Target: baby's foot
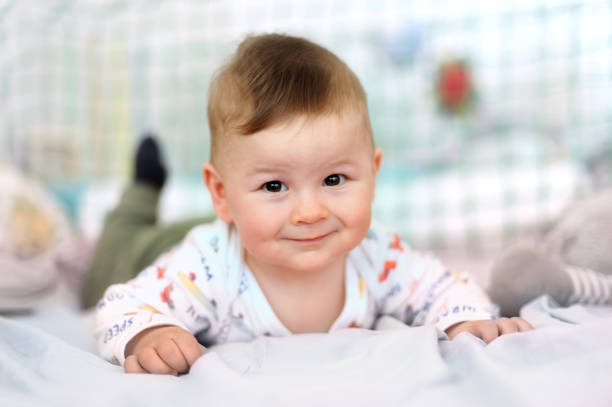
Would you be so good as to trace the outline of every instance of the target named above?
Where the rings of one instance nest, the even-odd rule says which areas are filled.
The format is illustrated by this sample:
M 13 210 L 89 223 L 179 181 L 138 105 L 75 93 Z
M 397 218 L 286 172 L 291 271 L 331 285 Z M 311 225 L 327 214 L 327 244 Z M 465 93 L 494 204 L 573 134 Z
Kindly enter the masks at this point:
M 151 133 L 145 133 L 137 149 L 135 160 L 135 182 L 146 183 L 160 189 L 163 187 L 166 179 L 166 169 L 163 163 L 160 149 L 155 139 L 155 135 Z

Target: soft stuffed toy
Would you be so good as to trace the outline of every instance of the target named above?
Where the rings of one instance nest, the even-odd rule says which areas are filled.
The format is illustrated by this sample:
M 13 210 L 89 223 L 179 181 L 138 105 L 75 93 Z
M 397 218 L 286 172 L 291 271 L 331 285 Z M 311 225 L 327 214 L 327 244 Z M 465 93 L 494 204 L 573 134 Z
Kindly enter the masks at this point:
M 500 306 L 500 313 L 505 316 L 518 315 L 521 306 L 543 294 L 549 294 L 559 305 L 566 306 L 574 304 L 605 304 L 612 305 L 612 191 L 608 190 L 601 193 L 574 206 L 561 219 L 540 241 L 528 243 L 524 242 L 515 244 L 503 252 L 492 268 L 489 288 L 488 292 L 492 300 Z
M 60 287 L 60 283 L 66 283 L 66 287 L 75 292 L 80 288 L 80 280 L 86 269 L 90 251 L 89 246 L 74 233 L 67 214 L 56 198 L 46 190 L 42 184 L 24 174 L 12 165 L 0 162 L 0 184 L 2 188 L 0 195 L 0 259 L 0 313 L 25 311 L 37 307 Z M 64 295 L 70 291 L 56 291 Z

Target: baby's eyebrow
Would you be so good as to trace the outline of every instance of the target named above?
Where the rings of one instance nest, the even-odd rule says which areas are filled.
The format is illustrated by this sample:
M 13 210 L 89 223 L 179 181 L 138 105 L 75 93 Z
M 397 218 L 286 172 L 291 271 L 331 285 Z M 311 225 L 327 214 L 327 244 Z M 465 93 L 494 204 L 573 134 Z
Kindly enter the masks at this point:
M 254 167 L 252 172 L 255 174 L 266 173 L 277 173 L 289 167 L 285 165 L 280 165 L 274 166 L 266 165 L 264 166 L 256 166 Z
M 279 173 L 287 170 L 296 165 L 295 163 L 289 162 L 279 162 L 272 165 L 267 163 L 260 165 L 255 165 L 251 173 L 255 175 L 260 174 Z M 348 158 L 342 158 L 342 159 L 331 161 L 324 164 L 321 168 L 330 168 L 330 169 L 343 166 L 356 166 L 355 160 Z
M 354 160 L 348 159 L 339 159 L 341 160 L 332 161 L 327 165 L 330 167 L 335 167 L 347 165 L 355 165 L 355 164 Z

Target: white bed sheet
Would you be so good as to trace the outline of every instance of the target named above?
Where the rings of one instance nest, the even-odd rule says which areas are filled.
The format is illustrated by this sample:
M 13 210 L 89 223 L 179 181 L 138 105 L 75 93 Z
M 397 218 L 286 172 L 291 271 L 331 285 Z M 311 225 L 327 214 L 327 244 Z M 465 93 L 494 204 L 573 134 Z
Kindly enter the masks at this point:
M 611 406 L 612 399 L 612 308 L 577 306 L 566 308 L 557 307 L 548 297 L 540 297 L 522 309 L 522 315 L 538 328 L 529 332 L 501 337 L 487 345 L 469 334 L 461 334 L 453 341 L 441 340 L 433 327 L 408 328 L 394 319 L 382 318 L 377 330 L 348 329 L 331 334 L 311 334 L 280 338 L 261 338 L 249 343 L 235 343 L 214 347 L 193 365 L 191 373 L 180 377 L 124 374 L 120 367 L 109 364 L 95 355 L 90 335 L 92 318 L 66 309 L 49 309 L 42 313 L 20 318 L 0 318 L 0 406 L 170 406 L 264 405 L 269 406 L 407 405 L 450 406 Z

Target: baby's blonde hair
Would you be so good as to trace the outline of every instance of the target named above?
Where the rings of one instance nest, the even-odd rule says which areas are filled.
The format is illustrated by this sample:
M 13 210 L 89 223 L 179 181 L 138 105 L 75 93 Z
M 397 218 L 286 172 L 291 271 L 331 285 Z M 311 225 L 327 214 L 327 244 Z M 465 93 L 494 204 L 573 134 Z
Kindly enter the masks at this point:
M 371 131 L 367 107 L 366 95 L 358 78 L 343 61 L 326 49 L 306 39 L 278 34 L 265 34 L 247 37 L 239 46 L 232 59 L 217 72 L 211 83 L 208 104 L 208 116 L 211 138 L 211 161 L 214 165 L 220 145 L 228 134 L 249 135 L 272 126 L 297 114 L 305 114 L 314 116 L 326 114 L 340 114 L 350 109 L 364 114 L 364 122 L 371 137 Z

